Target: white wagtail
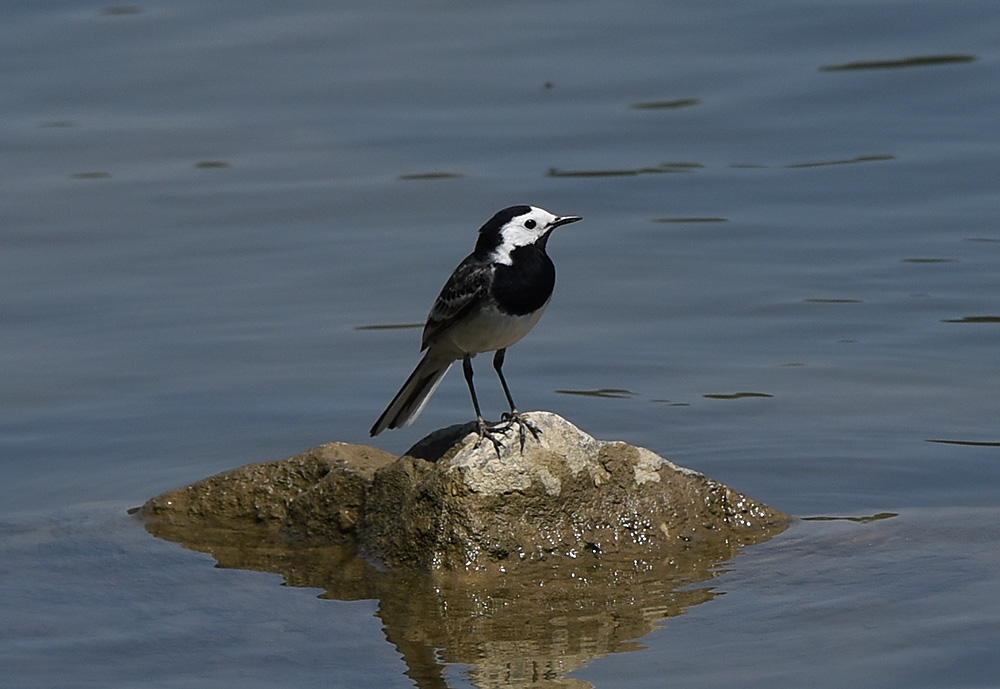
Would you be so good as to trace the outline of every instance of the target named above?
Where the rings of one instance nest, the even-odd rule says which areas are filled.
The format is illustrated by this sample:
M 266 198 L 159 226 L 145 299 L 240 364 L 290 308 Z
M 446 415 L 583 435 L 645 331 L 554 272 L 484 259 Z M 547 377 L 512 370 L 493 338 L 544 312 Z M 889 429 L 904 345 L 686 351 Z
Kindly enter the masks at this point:
M 505 432 L 514 422 L 519 425 L 521 448 L 523 452 L 526 425 L 536 438 L 538 431 L 524 420 L 517 410 L 502 372 L 506 349 L 520 340 L 535 326 L 550 301 L 555 281 L 555 267 L 546 252 L 547 239 L 555 228 L 582 219 L 577 216 L 556 216 L 540 207 L 514 206 L 498 212 L 481 227 L 474 251 L 459 264 L 446 283 L 431 310 L 424 328 L 421 349 L 428 351 L 371 429 L 372 437 L 385 429 L 407 426 L 415 420 L 454 362 L 461 359 L 476 415 L 480 440 L 488 437 L 499 454 L 502 445 L 492 432 Z M 493 363 L 511 410 L 496 425 L 487 424 L 482 416 L 473 383 L 472 359 L 477 353 L 495 351 Z

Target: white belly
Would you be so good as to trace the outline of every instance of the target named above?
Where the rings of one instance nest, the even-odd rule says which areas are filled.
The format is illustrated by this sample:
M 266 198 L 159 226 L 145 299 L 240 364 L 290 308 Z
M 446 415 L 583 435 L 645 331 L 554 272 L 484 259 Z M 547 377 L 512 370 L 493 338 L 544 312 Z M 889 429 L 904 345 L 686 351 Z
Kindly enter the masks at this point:
M 488 309 L 462 323 L 457 324 L 443 334 L 440 344 L 453 347 L 462 354 L 473 354 L 507 348 L 520 340 L 536 325 L 547 306 L 547 302 L 541 308 L 530 314 L 522 316 L 512 316 L 500 313 L 497 309 Z

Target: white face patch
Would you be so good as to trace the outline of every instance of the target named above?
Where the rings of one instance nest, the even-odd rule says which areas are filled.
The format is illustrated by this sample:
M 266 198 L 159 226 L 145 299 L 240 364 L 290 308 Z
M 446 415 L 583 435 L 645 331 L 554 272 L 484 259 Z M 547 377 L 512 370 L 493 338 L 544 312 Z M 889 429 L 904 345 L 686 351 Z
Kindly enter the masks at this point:
M 516 248 L 533 244 L 543 237 L 549 230 L 550 224 L 557 220 L 556 216 L 543 209 L 532 207 L 530 212 L 512 219 L 500 230 L 501 240 L 500 246 L 494 251 L 493 258 L 495 262 L 507 265 L 511 265 L 511 252 Z

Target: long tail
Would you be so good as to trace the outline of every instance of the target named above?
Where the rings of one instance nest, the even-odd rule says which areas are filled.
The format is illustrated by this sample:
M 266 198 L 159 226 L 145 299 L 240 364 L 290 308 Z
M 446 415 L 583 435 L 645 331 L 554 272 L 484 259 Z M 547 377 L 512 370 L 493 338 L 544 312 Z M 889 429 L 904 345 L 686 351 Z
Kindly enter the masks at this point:
M 387 428 L 392 429 L 409 425 L 417 418 L 455 360 L 443 359 L 438 355 L 428 351 L 391 402 L 372 427 L 370 431 L 371 436 L 375 436 Z

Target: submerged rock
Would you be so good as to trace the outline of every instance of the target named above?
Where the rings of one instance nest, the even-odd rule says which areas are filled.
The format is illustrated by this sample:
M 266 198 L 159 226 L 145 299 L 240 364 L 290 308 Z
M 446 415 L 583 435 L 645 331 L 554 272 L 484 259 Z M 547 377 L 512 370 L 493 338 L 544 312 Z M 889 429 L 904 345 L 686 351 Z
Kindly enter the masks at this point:
M 740 546 L 765 540 L 786 527 L 789 517 L 700 474 L 678 466 L 645 449 L 622 442 L 598 441 L 556 414 L 535 411 L 524 416 L 540 431 L 537 440 L 529 433 L 522 453 L 516 424 L 503 435 L 499 454 L 488 440 L 479 443 L 474 424 L 455 426 L 432 433 L 399 458 L 367 446 L 331 443 L 281 461 L 246 466 L 149 500 L 141 510 L 152 533 L 174 540 L 190 540 L 199 531 L 219 535 L 261 530 L 301 541 L 348 544 L 367 558 L 397 570 L 505 572 L 532 562 L 658 559 L 670 558 L 700 548 L 710 548 L 716 561 L 732 555 Z

